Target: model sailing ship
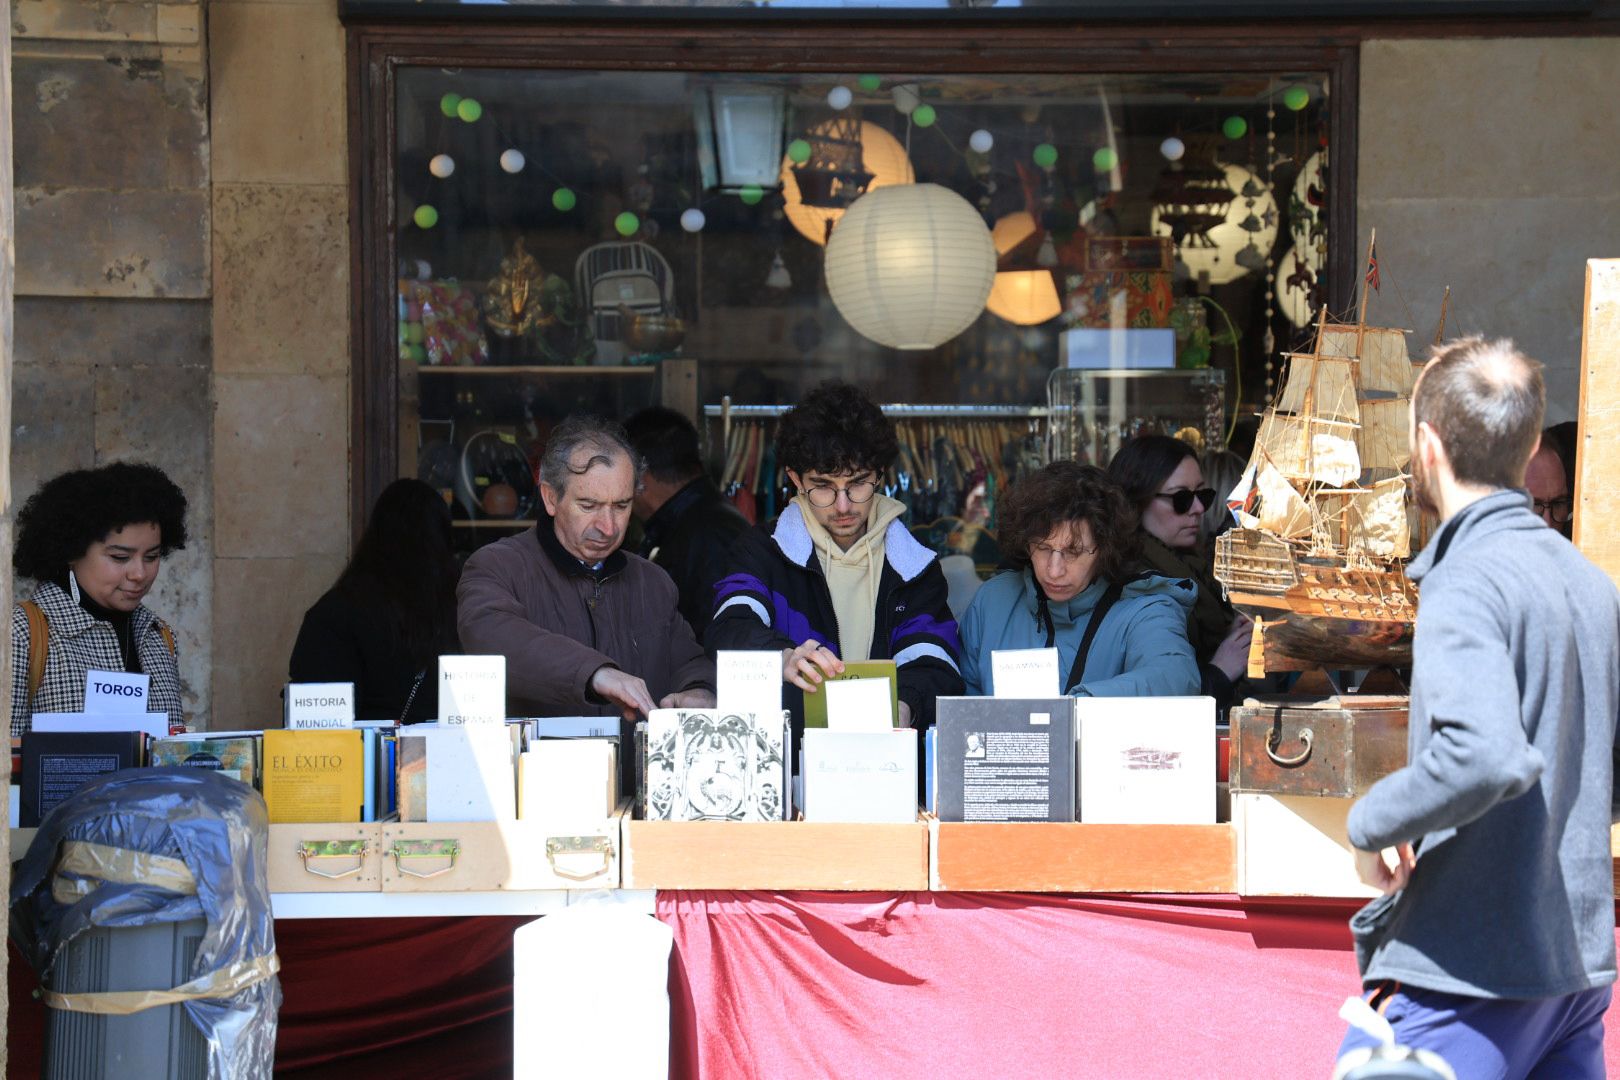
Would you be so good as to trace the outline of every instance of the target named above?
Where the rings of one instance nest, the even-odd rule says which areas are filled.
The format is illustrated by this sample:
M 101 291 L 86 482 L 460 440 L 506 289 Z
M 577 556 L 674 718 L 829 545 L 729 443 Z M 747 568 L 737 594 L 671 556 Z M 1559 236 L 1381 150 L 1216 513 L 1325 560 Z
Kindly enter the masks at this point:
M 1286 377 L 1276 400 L 1263 411 L 1251 460 L 1230 502 L 1240 524 L 1218 538 L 1214 571 L 1237 608 L 1262 623 L 1266 669 L 1409 667 L 1418 593 L 1403 571 L 1412 550 L 1413 514 L 1408 497 L 1408 410 L 1417 371 L 1408 355 L 1405 330 L 1366 325 L 1367 290 L 1365 286 L 1356 323 L 1331 322 L 1323 310 L 1310 351 L 1288 354 Z M 1375 288 L 1379 279 L 1373 246 L 1369 247 L 1367 284 Z

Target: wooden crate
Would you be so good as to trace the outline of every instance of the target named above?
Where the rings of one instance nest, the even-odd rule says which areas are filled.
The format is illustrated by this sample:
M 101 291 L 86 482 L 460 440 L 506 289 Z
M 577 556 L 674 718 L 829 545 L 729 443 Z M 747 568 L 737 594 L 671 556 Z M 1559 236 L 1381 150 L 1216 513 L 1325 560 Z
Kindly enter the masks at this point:
M 620 883 L 621 819 L 630 805 L 626 799 L 611 817 L 567 829 L 534 820 L 478 822 L 391 822 L 382 826 L 382 891 L 388 893 L 513 891 L 618 888 Z
M 1278 700 L 1248 702 L 1229 711 L 1231 738 L 1230 779 L 1232 792 L 1257 792 L 1280 795 L 1352 798 L 1365 793 L 1377 780 L 1406 764 L 1408 698 L 1392 696 L 1366 697 L 1348 695 L 1312 701 Z
M 381 825 L 377 823 L 287 823 L 269 825 L 267 868 L 270 891 L 274 893 L 331 893 L 378 892 L 381 888 Z
M 625 817 L 623 883 L 625 888 L 650 889 L 914 891 L 928 889 L 928 827 L 923 821 L 911 824 L 863 824 L 820 822 L 684 822 L 635 820 Z
M 1232 822 L 1238 837 L 1238 893 L 1249 896 L 1275 895 L 1329 897 L 1372 897 L 1379 892 L 1361 883 L 1354 867 L 1353 851 L 1347 839 L 1346 823 L 1353 799 L 1232 792 Z
M 1127 825 L 1071 823 L 960 823 L 930 822 L 930 888 L 941 891 L 1232 893 L 1236 890 L 1236 838 L 1230 825 Z

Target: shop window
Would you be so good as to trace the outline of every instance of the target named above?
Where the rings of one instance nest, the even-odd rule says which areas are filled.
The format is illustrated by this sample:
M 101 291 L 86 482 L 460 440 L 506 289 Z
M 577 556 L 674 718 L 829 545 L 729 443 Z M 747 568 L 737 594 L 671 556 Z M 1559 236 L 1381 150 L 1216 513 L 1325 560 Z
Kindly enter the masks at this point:
M 937 489 L 949 455 L 960 465 L 957 488 L 973 469 L 1005 482 L 1055 452 L 1097 460 L 1135 429 L 1194 430 L 1215 449 L 1267 395 L 1274 367 L 1329 297 L 1330 200 L 1338 179 L 1329 141 L 1331 72 L 1309 68 L 1186 74 L 793 73 L 528 69 L 402 65 L 393 78 L 390 245 L 396 261 L 397 472 L 421 475 L 447 493 L 466 548 L 527 524 L 536 506 L 533 465 L 551 425 L 572 411 L 622 416 L 662 401 L 699 419 L 724 478 L 766 496 L 769 463 L 746 429 L 827 378 L 849 380 L 900 411 L 920 476 Z M 937 185 L 989 244 L 918 249 L 938 264 L 926 295 L 902 297 L 881 274 L 910 237 L 880 228 L 864 241 L 858 274 L 843 281 L 827 246 L 855 199 L 907 185 Z M 850 281 L 864 300 L 925 306 L 923 341 L 890 340 L 851 306 Z M 1083 431 L 1051 427 L 1049 402 L 1090 408 Z M 921 520 L 960 510 L 967 492 L 956 489 L 917 509 Z M 1053 372 L 1127 366 L 1150 373 L 1125 379 Z M 963 293 L 950 275 L 974 278 Z

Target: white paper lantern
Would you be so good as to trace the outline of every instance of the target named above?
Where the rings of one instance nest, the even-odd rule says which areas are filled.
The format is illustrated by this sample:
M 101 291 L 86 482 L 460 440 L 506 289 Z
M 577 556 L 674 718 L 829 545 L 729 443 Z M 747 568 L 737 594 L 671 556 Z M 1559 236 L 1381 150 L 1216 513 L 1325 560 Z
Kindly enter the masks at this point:
M 853 95 L 849 88 L 841 85 L 837 85 L 830 89 L 826 99 L 830 107 L 840 111 L 846 108 L 852 103 Z
M 1253 245 L 1262 257 L 1273 249 L 1278 233 L 1276 200 L 1259 176 L 1242 166 L 1231 164 L 1219 164 L 1233 197 L 1226 207 L 1224 221 L 1210 229 L 1201 237 L 1186 237 L 1177 247 L 1177 256 L 1194 280 L 1207 273 L 1209 284 L 1228 284 L 1247 274 L 1250 268 L 1237 257 L 1246 246 Z M 1150 215 L 1150 231 L 1157 236 L 1172 236 L 1171 223 L 1161 220 L 1159 207 L 1155 206 Z M 1251 202 L 1241 193 L 1251 181 L 1258 192 Z M 1252 233 L 1241 226 L 1252 214 L 1259 227 Z
M 680 219 L 681 228 L 690 233 L 700 232 L 706 225 L 706 216 L 702 210 L 697 208 L 690 208 L 682 212 Z
M 990 231 L 977 211 L 964 198 L 936 184 L 910 184 L 871 190 L 847 209 L 828 242 L 826 254 L 826 281 L 835 306 L 854 329 L 874 342 L 899 349 L 932 349 L 956 336 L 980 316 L 995 280 L 996 254 Z
M 439 154 L 430 159 L 429 166 L 430 173 L 437 178 L 447 178 L 453 174 L 456 166 L 454 161 L 448 154 Z
M 971 133 L 969 140 L 969 144 L 972 150 L 981 154 L 988 154 L 994 145 L 994 135 L 986 129 L 978 129 Z
M 499 162 L 501 168 L 509 174 L 516 174 L 524 169 L 526 162 L 525 155 L 519 150 L 515 148 L 509 148 L 500 155 Z

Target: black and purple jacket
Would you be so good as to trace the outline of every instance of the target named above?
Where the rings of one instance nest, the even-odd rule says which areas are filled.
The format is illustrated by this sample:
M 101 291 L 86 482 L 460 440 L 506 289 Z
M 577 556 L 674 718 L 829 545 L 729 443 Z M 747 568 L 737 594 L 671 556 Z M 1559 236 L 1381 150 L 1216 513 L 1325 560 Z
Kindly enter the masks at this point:
M 730 572 L 717 582 L 714 615 L 704 639 L 708 650 L 758 650 L 792 648 L 811 638 L 838 654 L 839 635 L 832 597 L 800 509 L 791 503 L 778 519 L 773 532 L 759 525 L 740 535 L 732 551 Z M 957 624 L 947 604 L 947 584 L 937 559 L 896 520 L 885 531 L 883 564 L 876 599 L 870 659 L 894 659 L 897 669 L 899 698 L 910 705 L 913 725 L 920 729 L 933 723 L 935 698 L 965 693 L 959 666 L 960 642 Z M 796 733 L 803 728 L 802 691 L 784 682 L 784 704 L 792 713 Z

